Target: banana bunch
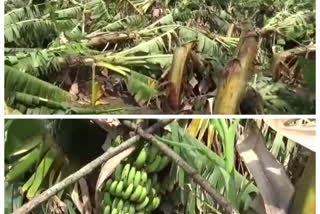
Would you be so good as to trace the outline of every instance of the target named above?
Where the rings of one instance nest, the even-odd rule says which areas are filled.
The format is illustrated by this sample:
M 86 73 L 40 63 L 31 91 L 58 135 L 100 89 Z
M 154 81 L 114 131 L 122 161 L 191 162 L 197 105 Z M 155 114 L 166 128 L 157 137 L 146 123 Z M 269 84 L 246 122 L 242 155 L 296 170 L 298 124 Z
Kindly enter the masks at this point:
M 167 166 L 169 162 L 169 158 L 166 156 L 161 156 L 163 155 L 159 154 L 159 151 L 157 147 L 146 144 L 146 146 L 142 148 L 137 157 L 134 163 L 134 165 L 138 168 L 140 168 L 145 167 L 147 172 L 150 173 L 158 172 L 162 170 Z
M 160 202 L 160 197 L 158 196 L 159 190 L 159 185 L 156 184 L 157 180 L 157 176 L 155 173 L 152 178 L 148 178 L 148 174 L 143 170 L 136 170 L 136 167 L 132 166 L 128 162 L 124 167 L 121 163 L 116 169 L 113 178 L 107 180 L 104 190 L 104 197 L 103 202 L 104 210 L 104 214 L 125 213 L 133 214 L 136 213 L 148 213 L 154 210 L 159 206 Z
M 155 196 L 152 198 L 146 197 L 143 201 L 138 203 L 134 203 L 130 201 L 119 197 L 115 197 L 109 193 L 107 191 L 104 195 L 103 205 L 104 207 L 103 213 L 106 214 L 145 214 L 149 213 L 154 210 L 159 206 L 160 202 L 160 198 L 159 196 Z
M 150 213 L 158 207 L 161 201 L 160 194 L 160 184 L 159 184 L 156 172 L 158 172 L 165 168 L 169 164 L 169 159 L 165 156 L 160 155 L 157 148 L 146 144 L 136 155 L 130 162 L 129 160 L 124 164 L 119 164 L 112 177 L 106 181 L 104 189 L 104 197 L 102 205 L 104 208 L 104 214 L 145 214 Z M 128 163 L 133 161 L 133 164 Z

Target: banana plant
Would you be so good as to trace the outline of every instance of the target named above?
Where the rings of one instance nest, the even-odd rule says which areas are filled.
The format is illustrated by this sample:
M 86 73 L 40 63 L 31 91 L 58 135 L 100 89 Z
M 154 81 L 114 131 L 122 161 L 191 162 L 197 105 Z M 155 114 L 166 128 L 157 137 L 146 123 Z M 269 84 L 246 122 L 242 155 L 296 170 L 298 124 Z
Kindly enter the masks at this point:
M 176 123 L 170 125 L 172 136 L 159 138 L 165 143 L 173 147 L 178 154 L 182 157 L 192 166 L 220 192 L 239 210 L 245 210 L 249 208 L 251 203 L 251 198 L 249 194 L 254 193 L 258 191 L 256 187 L 251 181 L 244 177 L 234 169 L 234 160 L 235 152 L 233 148 L 235 144 L 236 129 L 240 120 L 235 120 L 229 127 L 224 119 L 214 119 L 210 120 L 204 119 L 193 119 L 187 129 L 191 132 L 187 132 Z M 191 184 L 190 189 L 181 191 L 181 198 L 183 198 L 187 208 L 192 210 L 187 212 L 195 213 L 197 208 L 207 210 L 207 212 L 212 212 L 216 210 L 216 206 L 195 184 Z M 223 156 L 214 152 L 203 143 L 202 139 L 196 139 L 196 137 L 203 137 L 203 133 L 208 129 L 209 125 L 214 127 L 215 132 L 221 136 L 222 147 L 227 149 L 229 151 L 225 151 Z M 187 177 L 182 170 L 178 168 L 175 176 L 176 181 L 181 187 L 188 183 Z
M 215 188 L 223 193 L 236 208 L 245 213 L 259 213 L 260 208 L 252 200 L 252 193 L 259 194 L 260 191 L 253 180 L 252 176 L 243 178 L 239 177 L 243 166 L 235 164 L 236 151 L 234 150 L 235 146 L 235 142 L 239 140 L 241 136 L 237 133 L 242 129 L 239 120 L 207 119 L 194 119 L 190 121 L 179 121 L 179 123 L 172 124 L 169 129 L 171 134 L 167 136 L 159 138 L 165 143 L 174 147 L 177 152 L 192 166 L 202 173 L 202 175 L 210 181 Z M 257 120 L 267 148 L 268 155 L 278 162 L 285 170 L 290 170 L 297 154 L 298 148 L 295 143 L 291 138 L 300 139 L 301 135 L 297 135 L 296 131 L 308 133 L 302 142 L 314 140 L 312 133 L 312 121 L 308 122 L 303 131 L 299 121 L 300 127 L 297 131 L 293 125 L 287 128 L 278 125 L 277 120 L 269 120 L 265 124 L 261 120 Z M 197 209 L 207 212 L 217 212 L 215 206 L 201 196 L 201 192 L 195 184 L 189 182 L 183 171 L 178 168 L 174 170 L 171 176 L 176 179 L 171 182 L 179 183 L 179 187 L 183 187 L 180 193 L 181 199 L 185 204 L 190 213 L 195 213 Z M 299 213 L 308 212 L 313 212 L 314 208 L 314 194 L 312 170 L 313 164 L 312 153 L 304 173 L 310 176 L 300 178 L 296 188 L 305 188 L 300 193 L 296 193 L 295 198 L 296 202 L 291 204 L 291 209 Z M 286 188 L 292 193 L 292 185 L 289 180 L 290 185 Z M 284 198 L 283 201 L 288 207 L 288 201 Z M 311 184 L 307 187 L 301 187 L 306 183 Z M 280 132 L 276 132 L 270 128 L 273 127 Z M 185 183 L 189 183 L 188 188 L 184 187 Z M 297 211 L 296 206 L 302 208 Z M 228 153 L 233 155 L 233 157 L 228 156 Z M 311 182 L 305 182 L 308 178 Z M 203 160 L 204 156 L 208 158 Z M 306 200 L 303 203 L 302 198 Z
M 55 145 L 51 136 L 45 128 L 46 122 L 39 120 L 14 120 L 12 121 L 7 121 L 8 125 L 6 128 L 7 136 L 5 143 L 5 147 L 6 153 L 5 157 L 8 161 L 7 170 L 5 178 L 5 181 L 9 183 L 20 182 L 30 171 L 35 170 L 22 186 L 21 191 L 25 193 L 27 198 L 32 198 L 41 191 L 50 171 L 59 169 L 63 164 L 64 160 L 61 152 Z

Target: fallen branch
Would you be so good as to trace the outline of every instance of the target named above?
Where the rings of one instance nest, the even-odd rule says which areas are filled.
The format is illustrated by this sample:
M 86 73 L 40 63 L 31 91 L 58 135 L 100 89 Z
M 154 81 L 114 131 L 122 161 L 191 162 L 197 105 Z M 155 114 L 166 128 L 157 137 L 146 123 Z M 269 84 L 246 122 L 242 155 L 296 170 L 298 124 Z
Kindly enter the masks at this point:
M 216 201 L 222 208 L 226 213 L 231 214 L 238 214 L 239 212 L 233 207 L 229 201 L 228 201 L 212 187 L 210 183 L 204 179 L 201 175 L 178 155 L 170 148 L 165 144 L 155 138 L 152 134 L 148 133 L 135 124 L 130 121 L 126 120 L 121 123 L 134 130 L 143 138 L 144 138 L 149 141 L 155 146 L 160 149 L 163 153 L 171 159 L 187 173 L 190 177 L 210 195 L 214 201 Z
M 111 158 L 123 151 L 133 146 L 140 140 L 140 136 L 137 135 L 133 137 L 122 143 L 118 146 L 114 148 L 111 148 L 103 154 L 92 161 L 86 165 L 76 172 L 70 175 L 66 178 L 60 182 L 51 187 L 22 206 L 13 212 L 13 214 L 25 214 L 31 211 L 39 205 L 47 200 L 56 194 L 63 189 L 79 180 L 81 178 L 91 173 L 96 168 Z M 161 128 L 165 126 L 173 121 L 171 118 L 167 120 L 162 120 L 150 127 L 144 132 L 148 133 L 152 133 Z

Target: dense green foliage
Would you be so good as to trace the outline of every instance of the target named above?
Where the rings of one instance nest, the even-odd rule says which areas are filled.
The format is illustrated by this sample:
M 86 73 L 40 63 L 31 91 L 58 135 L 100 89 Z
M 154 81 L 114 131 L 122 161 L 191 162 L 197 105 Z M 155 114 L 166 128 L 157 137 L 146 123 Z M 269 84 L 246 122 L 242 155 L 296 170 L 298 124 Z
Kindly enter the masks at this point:
M 107 133 L 91 120 L 65 120 L 6 120 L 5 125 L 5 190 L 6 197 L 5 214 L 9 214 L 36 195 L 49 188 L 103 153 L 103 149 L 109 149 L 120 144 L 130 137 L 125 127 L 114 121 Z M 201 212 L 208 213 L 219 213 L 219 205 L 181 168 L 177 166 L 176 162 L 172 161 L 156 147 L 149 142 L 140 140 L 136 146 L 136 150 L 129 156 L 116 165 L 114 173 L 102 183 L 101 189 L 97 190 L 95 186 L 100 169 L 100 175 L 106 170 L 103 166 L 84 178 L 88 181 L 88 187 L 94 191 L 101 191 L 103 196 L 98 204 L 91 199 L 92 207 L 110 210 L 116 207 L 139 207 L 147 213 L 157 208 L 156 213 L 166 213 L 193 214 Z M 251 212 L 255 213 L 254 198 L 261 191 L 238 154 L 235 148 L 235 144 L 241 138 L 240 131 L 249 120 L 203 119 L 193 119 L 191 120 L 176 120 L 159 132 L 156 138 L 171 148 L 206 180 L 238 210 L 242 213 Z M 281 164 L 293 180 L 299 178 L 304 167 L 298 160 L 304 159 L 307 153 L 302 155 L 303 148 L 261 122 L 257 120 L 266 145 L 269 151 Z M 62 209 L 71 214 L 78 213 L 78 198 L 86 197 L 86 192 L 78 191 L 76 185 L 72 185 L 60 192 L 54 197 L 34 210 L 32 214 L 45 213 L 59 213 Z M 154 124 L 155 120 L 144 120 L 144 125 L 148 126 Z M 314 122 L 306 120 L 302 123 L 308 122 L 310 128 Z M 143 120 L 135 120 L 139 123 Z
M 264 113 L 314 113 L 314 99 L 311 94 L 308 98 L 297 94 L 302 89 L 303 93 L 314 94 L 314 79 L 315 9 L 315 2 L 311 0 L 306 2 L 298 0 L 269 2 L 256 0 L 246 1 L 207 1 L 203 0 L 189 1 L 124 0 L 118 1 L 98 0 L 88 1 L 65 0 L 49 1 L 42 0 L 34 1 L 11 1 L 7 0 L 5 4 L 5 75 L 17 75 L 10 73 L 21 72 L 25 73 L 18 84 L 12 79 L 6 77 L 6 101 L 8 105 L 25 113 L 78 113 L 82 111 L 69 110 L 80 105 L 89 113 L 110 113 L 108 106 L 96 111 L 95 106 L 110 102 L 107 96 L 113 96 L 125 101 L 130 97 L 128 105 L 119 105 L 125 110 L 133 106 L 141 106 L 155 111 L 166 112 L 165 105 L 167 73 L 172 63 L 172 55 L 176 47 L 189 42 L 195 42 L 194 58 L 188 67 L 184 80 L 186 87 L 182 101 L 182 109 L 191 105 L 191 112 L 209 113 L 195 105 L 200 100 L 205 105 L 218 84 L 222 69 L 235 53 L 241 33 L 244 29 L 258 29 L 270 33 L 262 37 L 256 61 L 255 76 L 249 84 L 261 94 Z M 37 100 L 47 98 L 49 103 L 58 101 L 48 95 L 48 85 L 34 79 L 37 78 L 70 92 L 76 83 L 81 90 L 87 92 L 82 95 L 76 93 L 75 99 L 70 101 L 66 92 L 62 100 L 68 100 L 66 105 L 53 105 L 42 102 L 30 102 L 30 96 Z M 307 47 L 306 51 L 289 55 L 281 62 L 286 68 L 275 66 L 282 78 L 276 85 L 270 76 L 275 75 L 272 61 L 279 53 L 298 47 Z M 87 82 L 98 87 L 83 88 L 81 82 Z M 17 99 L 17 93 L 21 93 L 24 99 Z M 59 89 L 49 86 L 57 93 L 61 93 Z M 110 89 L 108 84 L 119 85 Z M 44 111 L 35 111 L 34 108 L 42 108 Z M 296 63 L 298 55 L 300 60 L 298 66 Z M 257 101 L 250 98 L 248 103 Z M 310 60 L 304 62 L 301 57 Z M 273 89 L 266 89 L 271 85 Z

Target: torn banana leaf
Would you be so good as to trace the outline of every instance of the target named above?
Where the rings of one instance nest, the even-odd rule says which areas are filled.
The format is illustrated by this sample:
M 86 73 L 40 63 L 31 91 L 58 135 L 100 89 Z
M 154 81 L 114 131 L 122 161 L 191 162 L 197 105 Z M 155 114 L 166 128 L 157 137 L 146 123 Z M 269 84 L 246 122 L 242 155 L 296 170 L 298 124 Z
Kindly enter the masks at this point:
M 268 150 L 265 143 L 264 138 L 254 121 L 249 121 L 246 127 L 244 134 L 237 144 L 237 149 L 242 159 L 245 163 L 249 171 L 252 175 L 257 185 L 264 202 L 264 207 L 267 214 L 286 214 L 289 208 L 294 192 L 294 188 L 291 182 L 282 166 Z

